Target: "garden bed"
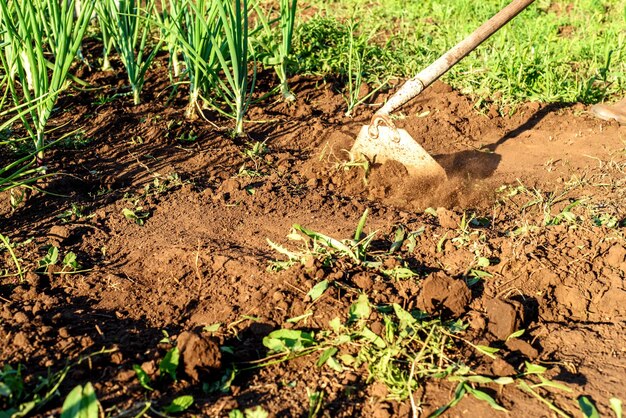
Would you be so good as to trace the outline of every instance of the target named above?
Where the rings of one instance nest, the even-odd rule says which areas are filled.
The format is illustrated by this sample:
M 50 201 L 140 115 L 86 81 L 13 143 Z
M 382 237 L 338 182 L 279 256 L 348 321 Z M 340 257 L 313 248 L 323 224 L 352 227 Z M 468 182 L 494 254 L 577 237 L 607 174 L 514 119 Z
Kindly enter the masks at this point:
M 363 340 L 326 346 L 335 317 L 348 328 L 350 307 L 370 307 L 357 321 L 383 338 L 394 304 L 408 311 L 427 312 L 449 332 L 455 320 L 464 330 L 448 339 L 449 353 L 434 362 L 469 366 L 472 376 L 486 376 L 492 381 L 468 380 L 468 384 L 517 416 L 579 415 L 579 399 L 591 399 L 602 413 L 610 417 L 609 398 L 626 399 L 624 350 L 626 245 L 624 239 L 625 155 L 626 128 L 590 118 L 584 105 L 523 104 L 505 117 L 494 108 L 478 112 L 469 98 L 439 82 L 401 111 L 397 121 L 447 170 L 448 182 L 425 186 L 414 181 L 400 164 L 368 165 L 350 160 L 347 152 L 361 125 L 366 124 L 375 108 L 359 107 L 354 118 L 346 117 L 344 99 L 332 83 L 313 76 L 297 76 L 289 82 L 298 99 L 291 105 L 271 97 L 249 111 L 245 137 L 230 137 L 231 122 L 206 112 L 207 120 L 185 121 L 183 99 L 171 98 L 167 80 L 150 76 L 143 90 L 144 104 L 133 106 L 128 96 L 111 96 L 109 87 L 123 84 L 123 73 L 82 74 L 96 89 L 63 97 L 50 124 L 66 132 L 79 128 L 72 141 L 55 146 L 48 155 L 50 177 L 15 210 L 2 198 L 2 233 L 10 239 L 24 275 L 1 279 L 0 363 L 22 371 L 27 401 L 38 377 L 70 366 L 56 397 L 35 411 L 40 416 L 58 413 L 63 399 L 75 385 L 91 382 L 106 416 L 135 415 L 149 406 L 162 413 L 173 398 L 192 394 L 194 402 L 184 415 L 225 416 L 235 410 L 262 408 L 273 416 L 407 416 L 418 411 L 425 417 L 459 395 L 459 374 L 420 378 L 403 359 L 394 366 L 404 373 L 393 386 L 368 362 L 353 365 L 345 355 L 356 357 Z M 366 221 L 362 236 L 375 232 L 362 257 L 353 258 L 331 246 L 323 251 L 286 238 L 294 224 L 339 240 L 352 238 L 361 218 Z M 294 348 L 290 361 L 268 350 L 268 335 L 277 329 L 313 333 L 317 342 L 306 356 Z M 466 390 L 446 416 L 506 416 Z M 173 372 L 162 359 L 176 346 L 180 355 Z M 272 74 L 262 72 L 258 92 L 268 92 Z M 17 272 L 11 254 L 2 252 L 5 271 Z M 320 353 L 335 346 L 334 363 L 320 362 Z M 398 395 L 407 376 L 413 381 L 409 397 Z M 524 385 L 540 383 L 539 376 L 551 384 L 529 390 Z M 288 251 L 304 256 L 286 264 Z M 381 104 L 389 93 L 381 93 L 371 101 Z M 40 397 L 61 377 L 54 375 Z M 58 248 L 57 261 L 51 259 L 51 248 Z M 414 357 L 419 349 L 402 347 Z

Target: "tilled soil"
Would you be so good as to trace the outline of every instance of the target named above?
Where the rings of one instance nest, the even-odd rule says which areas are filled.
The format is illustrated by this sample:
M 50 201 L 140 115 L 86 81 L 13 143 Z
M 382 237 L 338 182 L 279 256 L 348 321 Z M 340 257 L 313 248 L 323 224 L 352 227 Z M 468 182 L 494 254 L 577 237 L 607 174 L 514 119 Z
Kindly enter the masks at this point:
M 495 108 L 478 111 L 470 99 L 439 82 L 399 112 L 397 121 L 447 170 L 448 182 L 426 185 L 410 177 L 403 166 L 392 162 L 371 167 L 351 166 L 347 150 L 376 107 L 362 107 L 354 118 L 345 117 L 345 102 L 333 85 L 315 77 L 296 77 L 291 84 L 298 97 L 293 105 L 267 99 L 251 108 L 246 138 L 231 138 L 227 132 L 230 122 L 206 111 L 207 120 L 185 121 L 183 97 L 171 100 L 166 80 L 148 80 L 142 105 L 133 107 L 128 97 L 106 98 L 98 89 L 63 98 L 53 122 L 60 132 L 81 129 L 88 143 L 77 149 L 66 144 L 49 152 L 49 170 L 57 174 L 41 186 L 53 195 L 35 192 L 14 212 L 3 197 L 1 232 L 15 243 L 25 277 L 4 277 L 0 283 L 0 362 L 15 367 L 21 364 L 29 386 L 48 370 L 57 371 L 87 354 L 108 350 L 72 367 L 59 390 L 64 397 L 74 385 L 92 382 L 106 415 L 116 416 L 125 411 L 138 413 L 146 398 L 162 406 L 178 395 L 193 394 L 196 401 L 187 414 L 226 417 L 231 410 L 261 406 L 273 416 L 308 416 L 310 392 L 325 392 L 320 416 L 425 416 L 451 400 L 456 384 L 445 379 L 425 381 L 413 395 L 415 402 L 390 400 L 385 385 L 369 381 L 366 368 L 339 372 L 316 366 L 316 355 L 240 372 L 224 393 L 207 391 L 205 386 L 219 380 L 228 367 L 243 368 L 268 354 L 261 340 L 277 328 L 327 329 L 331 319 L 345 316 L 361 291 L 375 304 L 391 303 L 465 321 L 472 344 L 499 346 L 498 358 L 475 355 L 468 359 L 477 372 L 489 376 L 516 376 L 526 361 L 547 367 L 546 377 L 572 390 L 538 389 L 545 398 L 570 415 L 578 416 L 577 397 L 588 395 L 608 417 L 608 398 L 626 399 L 626 286 L 626 243 L 624 239 L 626 180 L 626 127 L 590 118 L 582 105 L 527 104 L 502 117 Z M 403 263 L 419 275 L 409 279 L 391 279 L 373 270 L 342 261 L 330 268 L 314 263 L 277 272 L 267 269 L 272 261 L 286 259 L 271 248 L 267 239 L 291 249 L 299 245 L 285 238 L 295 223 L 338 239 L 351 238 L 364 210 L 369 209 L 365 233 L 376 232 L 374 248 L 388 248 L 398 227 L 417 232 L 414 245 L 384 262 Z M 514 386 L 485 386 L 485 390 L 514 416 L 553 416 L 545 403 Z M 179 346 L 182 362 L 177 383 L 154 382 L 155 392 L 142 389 L 132 366 L 140 364 L 149 375 L 156 376 L 159 362 L 172 346 Z M 75 252 L 82 271 L 67 275 L 60 264 L 35 272 L 51 244 L 59 248 L 60 257 Z M 484 417 L 505 414 L 468 395 L 444 415 Z M 334 284 L 315 304 L 305 294 L 323 278 Z M 92 75 L 95 86 L 119 86 L 124 80 L 115 73 Z M 36 412 L 40 416 L 59 413 L 61 396 Z M 10 253 L 3 251 L 3 269 L 16 272 Z M 254 154 L 251 145 L 264 142 L 267 152 Z M 286 320 L 312 312 L 303 324 Z M 203 328 L 219 322 L 221 331 L 210 333 Z M 476 267 L 478 256 L 490 260 L 488 267 Z M 507 339 L 520 328 L 526 330 L 519 339 Z

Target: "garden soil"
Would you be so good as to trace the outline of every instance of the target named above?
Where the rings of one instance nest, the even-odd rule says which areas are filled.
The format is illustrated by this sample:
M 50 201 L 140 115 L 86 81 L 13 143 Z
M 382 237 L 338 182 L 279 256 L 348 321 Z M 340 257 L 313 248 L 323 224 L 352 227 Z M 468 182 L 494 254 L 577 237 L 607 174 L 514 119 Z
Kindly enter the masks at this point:
M 548 401 L 568 415 L 580 416 L 577 399 L 586 394 L 606 417 L 611 396 L 626 400 L 626 245 L 624 234 L 626 183 L 626 127 L 592 118 L 583 104 L 525 104 L 513 109 L 482 106 L 442 83 L 437 83 L 397 113 L 397 121 L 447 170 L 448 182 L 428 185 L 408 176 L 405 167 L 394 162 L 366 167 L 346 152 L 377 106 L 361 106 L 353 117 L 345 116 L 345 100 L 332 82 L 315 77 L 296 77 L 290 81 L 298 101 L 288 105 L 272 95 L 251 106 L 244 139 L 229 136 L 231 122 L 208 110 L 195 121 L 184 120 L 184 86 L 173 92 L 167 79 L 148 79 L 140 106 L 132 106 L 129 96 L 111 96 L 110 88 L 122 91 L 125 81 L 118 73 L 81 74 L 96 88 L 73 92 L 61 100 L 53 119 L 51 137 L 80 130 L 48 152 L 49 177 L 15 209 L 2 197 L 0 231 L 13 241 L 25 277 L 4 277 L 0 283 L 0 364 L 19 366 L 31 388 L 35 378 L 73 364 L 59 389 L 61 394 L 34 415 L 59 414 L 63 397 L 76 385 L 91 382 L 107 416 L 137 415 L 148 399 L 160 410 L 178 395 L 194 395 L 194 405 L 182 415 L 227 416 L 231 410 L 262 407 L 272 416 L 309 417 L 311 392 L 323 392 L 319 416 L 364 417 L 426 416 L 452 400 L 457 383 L 444 379 L 424 380 L 410 400 L 392 400 L 385 385 L 369 378 L 366 366 L 340 372 L 316 365 L 318 354 L 255 368 L 268 353 L 261 340 L 276 328 L 327 329 L 332 318 L 346 319 L 350 306 L 363 291 L 373 304 L 393 303 L 464 321 L 471 344 L 500 347 L 497 358 L 468 353 L 467 364 L 485 376 L 517 376 L 527 362 L 547 367 L 545 377 L 564 388 L 536 388 L 541 400 L 516 385 L 479 385 L 509 412 L 496 411 L 483 401 L 467 395 L 443 416 L 557 416 L 543 401 Z M 303 245 L 287 238 L 294 223 L 338 239 L 350 239 L 365 209 L 369 210 L 364 233 L 376 232 L 373 249 L 388 248 L 399 226 L 414 233 L 415 245 L 383 260 L 386 265 L 405 264 L 419 275 L 409 279 L 394 279 L 341 260 L 329 268 L 312 260 L 277 272 L 268 268 L 274 260 L 286 261 L 267 241 L 295 250 Z M 61 256 L 73 251 L 82 268 L 71 275 L 59 262 L 43 271 L 38 265 L 53 244 Z M 182 356 L 176 383 L 157 378 L 159 363 L 166 352 L 177 345 Z M 205 390 L 235 365 L 240 371 L 223 393 Z M 306 293 L 323 278 L 332 284 L 321 298 L 312 303 Z M 153 392 L 142 388 L 133 367 L 139 364 L 153 380 Z M 17 271 L 12 257 L 4 250 L 0 264 L 9 274 Z M 272 75 L 262 74 L 259 90 L 264 93 Z M 490 260 L 487 266 L 477 267 L 478 256 Z M 266 145 L 264 152 L 253 152 L 254 143 Z M 380 105 L 391 91 L 374 97 Z M 523 328 L 520 338 L 508 337 Z

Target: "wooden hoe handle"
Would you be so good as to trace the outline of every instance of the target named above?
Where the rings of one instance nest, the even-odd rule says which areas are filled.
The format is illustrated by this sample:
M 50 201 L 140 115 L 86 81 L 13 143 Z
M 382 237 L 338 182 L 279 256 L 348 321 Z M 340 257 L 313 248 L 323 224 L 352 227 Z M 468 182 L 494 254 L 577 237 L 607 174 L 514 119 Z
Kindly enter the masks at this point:
M 421 93 L 426 88 L 448 71 L 452 67 L 476 48 L 484 41 L 510 21 L 533 2 L 535 0 L 513 0 L 512 2 L 483 24 L 471 34 L 414 77 L 408 80 L 387 102 L 376 114 L 380 114 L 387 115 Z

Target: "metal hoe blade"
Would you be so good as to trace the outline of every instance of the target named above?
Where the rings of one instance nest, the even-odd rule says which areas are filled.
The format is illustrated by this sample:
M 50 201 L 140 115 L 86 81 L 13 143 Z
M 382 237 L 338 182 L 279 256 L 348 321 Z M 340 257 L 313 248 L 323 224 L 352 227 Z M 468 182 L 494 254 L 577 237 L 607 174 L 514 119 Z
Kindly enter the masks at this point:
M 408 80 L 375 114 L 370 125 L 364 126 L 361 130 L 354 145 L 351 150 L 352 154 L 360 153 L 366 156 L 371 160 L 381 163 L 387 160 L 395 160 L 406 166 L 410 175 L 420 178 L 446 179 L 445 171 L 406 131 L 396 128 L 388 115 L 418 95 L 485 40 L 507 23 L 528 6 L 536 0 L 512 0 L 510 4 L 505 7 L 490 19 L 484 23 L 471 34 L 414 77 Z
M 390 160 L 394 160 L 404 165 L 411 176 L 426 180 L 439 181 L 445 181 L 447 177 L 445 171 L 410 135 L 406 130 L 396 128 L 387 116 L 376 115 L 370 125 L 363 126 L 351 150 L 352 154 L 361 154 L 367 157 L 371 162 L 380 163 Z M 383 123 L 388 126 L 381 126 Z

